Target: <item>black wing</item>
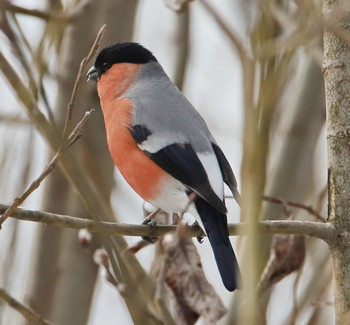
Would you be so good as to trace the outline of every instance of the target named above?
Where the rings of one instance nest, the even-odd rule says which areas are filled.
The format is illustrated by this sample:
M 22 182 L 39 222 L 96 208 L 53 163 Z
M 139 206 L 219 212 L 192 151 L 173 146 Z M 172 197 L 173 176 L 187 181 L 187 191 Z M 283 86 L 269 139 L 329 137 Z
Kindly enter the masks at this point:
M 144 150 L 143 151 L 147 156 L 170 175 L 195 192 L 211 205 L 218 211 L 225 214 L 227 211 L 224 203 L 215 193 L 211 186 L 206 172 L 196 153 L 190 144 L 174 143 L 176 144 L 169 145 L 154 153 Z M 134 140 L 139 144 L 145 141 L 151 133 L 144 125 L 134 125 L 131 130 L 131 134 Z
M 180 144 L 176 143 L 163 148 L 155 153 L 151 153 L 145 152 L 155 163 L 176 179 L 191 189 L 198 194 L 218 211 L 225 214 L 227 211 L 223 201 L 216 195 L 211 186 L 206 172 L 196 153 L 190 144 Z

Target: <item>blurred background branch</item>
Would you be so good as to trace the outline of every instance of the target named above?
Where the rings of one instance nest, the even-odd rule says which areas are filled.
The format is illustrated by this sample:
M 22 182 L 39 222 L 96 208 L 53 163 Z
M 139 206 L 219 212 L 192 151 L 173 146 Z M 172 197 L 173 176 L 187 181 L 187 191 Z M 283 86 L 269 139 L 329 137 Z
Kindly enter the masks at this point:
M 41 325 L 53 325 L 53 323 L 51 323 L 42 318 L 41 316 L 22 304 L 18 301 L 12 297 L 4 290 L 0 288 L 0 299 L 1 299 L 7 303 L 25 318 L 30 324 Z

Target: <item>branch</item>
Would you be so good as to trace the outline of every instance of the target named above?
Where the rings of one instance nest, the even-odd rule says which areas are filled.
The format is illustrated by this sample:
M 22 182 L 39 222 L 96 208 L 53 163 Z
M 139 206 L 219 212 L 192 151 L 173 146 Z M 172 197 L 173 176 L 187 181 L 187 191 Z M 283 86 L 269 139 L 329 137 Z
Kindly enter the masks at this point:
M 249 58 L 249 55 L 247 50 L 244 46 L 242 41 L 238 35 L 236 33 L 220 15 L 217 10 L 213 7 L 210 1 L 204 0 L 199 1 L 201 2 L 203 6 L 212 17 L 221 29 L 231 42 L 232 45 L 234 45 L 239 55 L 240 59 L 242 63 Z
M 49 225 L 74 229 L 80 229 L 85 228 L 92 232 L 102 232 L 111 235 L 135 236 L 142 237 L 159 237 L 176 230 L 178 226 L 157 226 L 137 225 L 120 223 L 106 222 L 100 222 L 91 220 L 56 214 L 38 211 L 28 210 L 22 208 L 18 208 L 13 211 L 11 217 L 21 220 L 39 222 Z M 276 220 L 272 221 L 263 221 L 259 223 L 260 230 L 272 234 L 292 234 L 305 235 L 318 238 L 327 242 L 333 237 L 333 226 L 327 223 L 287 220 L 285 221 Z M 229 232 L 231 236 L 243 235 L 247 234 L 249 226 L 247 223 L 228 224 Z M 191 237 L 196 237 L 204 235 L 200 227 L 196 226 L 188 226 L 186 232 L 186 236 Z M 0 213 L 9 207 L 0 204 Z
M 73 22 L 78 16 L 85 6 L 89 4 L 88 1 L 82 1 L 77 5 L 76 5 L 74 9 L 69 12 L 65 12 L 59 11 L 54 10 L 49 12 L 36 9 L 32 9 L 23 7 L 10 2 L 5 0 L 3 6 L 4 10 L 6 10 L 14 14 L 19 14 L 33 17 L 47 21 L 52 20 L 60 20 L 69 23 Z
M 93 44 L 87 56 L 81 62 L 79 70 L 75 82 L 70 100 L 67 106 L 67 113 L 63 133 L 63 140 L 56 153 L 50 162 L 45 168 L 38 178 L 35 179 L 23 194 L 19 197 L 15 198 L 11 205 L 3 214 L 0 218 L 0 230 L 3 223 L 13 212 L 33 191 L 39 187 L 41 183 L 55 168 L 58 162 L 71 145 L 72 145 L 81 137 L 81 129 L 83 125 L 87 120 L 93 110 L 87 111 L 81 121 L 76 126 L 68 137 L 68 131 L 72 118 L 72 114 L 76 99 L 78 89 L 82 81 L 84 71 L 88 63 L 95 54 L 99 46 L 100 41 L 105 31 L 106 25 L 103 25 L 99 31 Z
M 4 1 L 4 9 L 13 13 L 21 14 L 30 16 L 45 20 L 56 19 L 67 19 L 67 18 L 64 14 L 57 12 L 58 13 L 53 12 L 51 13 L 44 11 L 36 9 L 31 9 L 20 6 L 12 3 L 8 1 Z
M 299 202 L 286 200 L 282 197 L 270 196 L 262 195 L 262 199 L 269 202 L 280 204 L 283 206 L 283 209 L 286 214 L 286 216 L 289 216 L 288 209 L 288 207 L 293 207 L 305 210 L 306 211 L 317 219 L 322 222 L 326 222 L 325 218 L 320 214 L 311 206 L 308 206 L 303 204 Z M 235 197 L 231 195 L 230 195 L 225 196 L 225 198 L 231 199 Z M 320 194 L 323 195 L 323 192 Z
M 13 308 L 25 318 L 28 323 L 36 325 L 51 325 L 53 324 L 44 319 L 38 314 L 29 308 L 25 306 L 15 299 L 8 294 L 4 289 L 0 288 L 0 298 Z
M 71 96 L 69 103 L 67 107 L 67 115 L 63 132 L 64 139 L 68 132 L 68 129 L 72 119 L 72 114 L 76 99 L 77 93 L 83 79 L 84 72 L 89 62 L 95 54 L 97 51 L 99 47 L 101 38 L 102 38 L 106 28 L 106 25 L 103 25 L 100 29 L 92 46 L 87 56 L 81 61 L 78 73 L 76 78 Z
M 326 222 L 325 218 L 316 211 L 312 206 L 308 206 L 303 204 L 299 202 L 284 200 L 283 198 L 271 196 L 266 196 L 266 195 L 262 197 L 263 200 L 268 201 L 273 203 L 277 203 L 282 204 L 285 208 L 285 206 L 289 206 L 298 208 L 302 209 L 306 211 L 317 219 L 322 222 Z
M 38 188 L 43 180 L 56 168 L 57 164 L 64 154 L 81 136 L 81 129 L 89 117 L 92 111 L 87 111 L 81 120 L 76 126 L 72 132 L 67 139 L 67 144 L 63 146 L 59 147 L 59 149 L 40 175 L 36 178 L 20 197 L 15 198 L 12 204 L 5 210 L 0 218 L 0 230 L 4 221 L 14 212 L 17 207 L 23 203 L 34 190 Z

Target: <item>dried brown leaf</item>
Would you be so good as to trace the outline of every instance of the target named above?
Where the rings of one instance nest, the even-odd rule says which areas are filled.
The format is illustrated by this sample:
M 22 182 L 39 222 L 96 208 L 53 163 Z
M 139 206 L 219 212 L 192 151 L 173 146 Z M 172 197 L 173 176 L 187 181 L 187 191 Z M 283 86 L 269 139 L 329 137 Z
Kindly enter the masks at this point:
M 168 234 L 163 238 L 159 242 L 162 253 L 159 258 L 158 270 L 157 274 L 159 282 L 165 282 L 172 292 L 171 301 L 175 315 L 178 324 L 190 325 L 195 323 L 199 317 L 202 317 L 212 324 L 221 318 L 226 312 L 224 305 L 212 286 L 208 281 L 203 271 L 201 260 L 192 239 L 183 237 L 186 225 L 180 224 L 177 232 L 173 234 Z
M 300 269 L 304 263 L 305 255 L 305 237 L 298 235 L 284 235 L 280 234 L 273 236 L 269 260 L 262 274 L 258 287 L 259 292 L 262 292 L 269 287 L 278 282 L 291 273 Z

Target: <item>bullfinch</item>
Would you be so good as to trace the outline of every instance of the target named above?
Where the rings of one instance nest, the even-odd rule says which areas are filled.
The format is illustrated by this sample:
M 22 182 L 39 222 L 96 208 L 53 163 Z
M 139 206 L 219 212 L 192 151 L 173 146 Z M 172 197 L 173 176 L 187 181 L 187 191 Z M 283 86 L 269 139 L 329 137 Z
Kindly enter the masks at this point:
M 228 185 L 237 202 L 239 198 L 235 177 L 224 154 L 214 139 L 206 124 L 200 115 L 169 78 L 153 54 L 138 43 L 126 42 L 115 44 L 105 48 L 99 53 L 94 64 L 87 73 L 87 79 L 97 81 L 97 88 L 104 117 L 109 150 L 115 164 L 128 183 L 144 200 L 169 213 L 180 213 L 186 210 L 201 221 L 208 236 L 223 283 L 227 290 L 232 291 L 239 287 L 240 273 L 235 254 L 231 245 L 227 225 L 227 211 L 224 198 L 224 182 Z

